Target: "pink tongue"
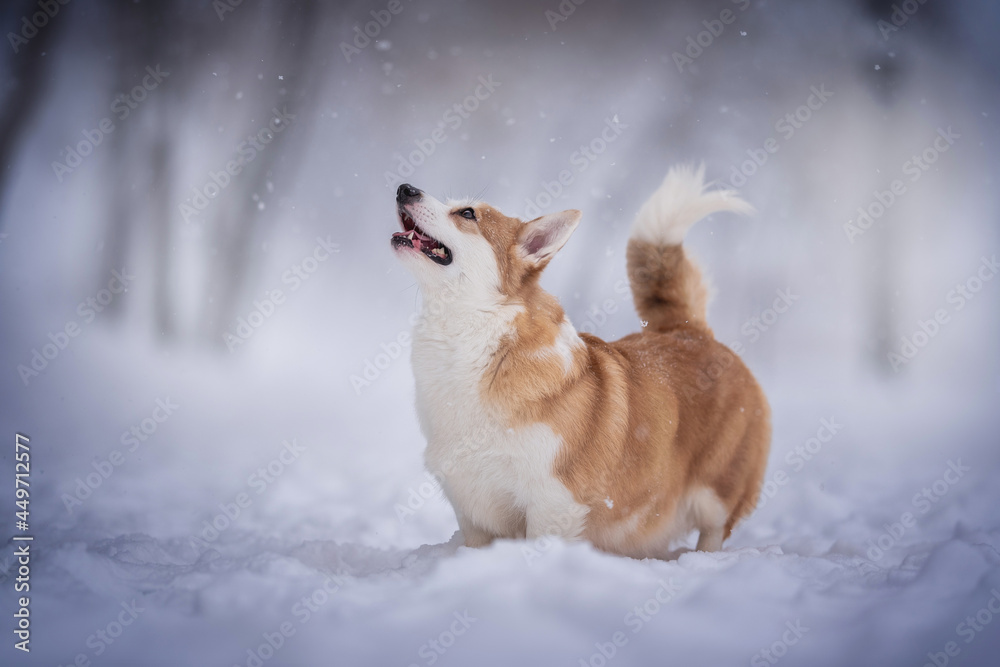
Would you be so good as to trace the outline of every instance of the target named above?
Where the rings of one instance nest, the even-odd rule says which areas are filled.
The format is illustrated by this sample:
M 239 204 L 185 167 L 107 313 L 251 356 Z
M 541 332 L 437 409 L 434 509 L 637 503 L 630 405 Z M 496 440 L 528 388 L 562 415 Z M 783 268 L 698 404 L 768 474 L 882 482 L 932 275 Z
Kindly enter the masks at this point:
M 408 231 L 394 232 L 393 237 L 397 236 L 409 238 L 415 250 L 420 250 L 426 249 L 431 250 L 440 247 L 440 244 L 430 237 L 422 234 L 418 231 L 413 229 Z
M 435 241 L 429 237 L 424 236 L 415 231 L 413 241 L 415 249 L 420 250 L 424 247 L 432 249 L 437 245 Z

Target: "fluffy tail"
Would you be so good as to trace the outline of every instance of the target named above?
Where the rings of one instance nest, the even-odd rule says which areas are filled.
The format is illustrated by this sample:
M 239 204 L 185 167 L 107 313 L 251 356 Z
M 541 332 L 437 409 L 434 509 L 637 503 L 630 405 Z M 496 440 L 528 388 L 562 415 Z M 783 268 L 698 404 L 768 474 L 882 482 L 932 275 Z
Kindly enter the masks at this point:
M 646 330 L 662 332 L 685 323 L 707 326 L 706 313 L 708 294 L 699 269 L 685 254 L 681 244 L 686 233 L 695 222 L 712 213 L 724 211 L 749 214 L 755 210 L 733 191 L 716 189 L 706 192 L 703 165 L 696 170 L 684 166 L 671 168 L 661 185 L 645 203 L 633 223 L 627 250 L 627 267 L 636 309 L 642 320 L 647 321 Z

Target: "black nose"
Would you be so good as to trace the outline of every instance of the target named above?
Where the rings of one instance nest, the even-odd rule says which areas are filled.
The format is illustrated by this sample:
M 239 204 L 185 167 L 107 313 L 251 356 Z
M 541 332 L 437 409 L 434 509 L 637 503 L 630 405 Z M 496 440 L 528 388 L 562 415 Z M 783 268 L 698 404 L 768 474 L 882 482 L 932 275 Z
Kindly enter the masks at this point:
M 397 190 L 396 201 L 401 204 L 404 204 L 418 198 L 422 195 L 422 191 L 410 184 L 404 183 L 399 186 Z

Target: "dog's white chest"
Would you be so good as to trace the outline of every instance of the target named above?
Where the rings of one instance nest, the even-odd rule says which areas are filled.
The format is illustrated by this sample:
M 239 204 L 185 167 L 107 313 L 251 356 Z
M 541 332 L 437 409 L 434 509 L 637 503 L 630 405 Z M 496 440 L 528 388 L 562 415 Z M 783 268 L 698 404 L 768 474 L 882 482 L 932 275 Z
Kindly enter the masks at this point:
M 547 427 L 536 425 L 525 429 L 507 430 L 471 428 L 464 433 L 433 438 L 429 441 L 426 456 L 427 468 L 442 480 L 447 494 L 457 512 L 493 534 L 509 537 L 525 537 L 527 512 L 546 503 L 552 488 L 562 486 L 552 473 L 553 462 L 560 446 L 560 439 Z
M 417 370 L 417 406 L 427 443 L 425 459 L 428 470 L 440 480 L 457 514 L 496 534 L 523 537 L 525 509 L 532 501 L 533 489 L 552 477 L 552 463 L 559 448 L 558 437 L 540 427 L 517 430 L 508 427 L 489 414 L 480 401 L 478 383 L 463 381 L 464 372 L 441 374 L 442 366 L 437 366 L 429 378 Z
M 492 352 L 486 340 L 479 344 L 475 339 L 453 340 L 417 329 L 414 336 L 413 358 L 418 414 L 428 443 L 425 458 L 428 470 L 442 481 L 445 491 L 461 522 L 465 519 L 497 536 L 516 538 L 532 533 L 532 524 L 548 523 L 548 516 L 565 514 L 568 506 L 575 504 L 569 491 L 554 475 L 553 465 L 562 445 L 561 439 L 548 425 L 540 424 L 514 429 L 503 423 L 483 405 L 480 397 L 481 383 Z

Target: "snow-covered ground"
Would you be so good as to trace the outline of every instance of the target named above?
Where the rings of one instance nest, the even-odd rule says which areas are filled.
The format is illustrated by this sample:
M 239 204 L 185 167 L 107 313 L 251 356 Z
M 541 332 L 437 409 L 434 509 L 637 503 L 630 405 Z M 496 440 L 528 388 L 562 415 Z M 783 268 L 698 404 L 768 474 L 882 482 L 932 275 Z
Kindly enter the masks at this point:
M 341 389 L 351 362 L 321 347 L 307 364 L 260 360 L 255 365 L 180 358 L 94 335 L 41 384 L 33 399 L 56 407 L 70 403 L 61 376 L 106 376 L 73 398 L 73 415 L 57 414 L 29 430 L 38 462 L 37 557 L 32 569 L 34 634 L 32 660 L 5 664 L 71 664 L 78 654 L 106 665 L 253 665 L 252 652 L 268 656 L 267 637 L 281 646 L 267 665 L 339 664 L 604 664 L 600 651 L 615 652 L 607 664 L 767 664 L 764 649 L 788 665 L 917 665 L 955 641 L 961 665 L 991 665 L 1000 645 L 1000 617 L 989 623 L 1000 603 L 1000 535 L 996 395 L 869 390 L 805 381 L 824 368 L 802 369 L 803 390 L 770 392 L 776 416 L 768 502 L 736 531 L 721 553 L 684 553 L 672 562 L 638 561 L 602 554 L 586 544 L 501 542 L 481 551 L 457 546 L 454 516 L 420 473 L 420 451 L 405 360 L 359 399 Z M 153 413 L 156 397 L 178 406 L 133 454 L 119 445 L 119 434 Z M 115 448 L 125 459 L 80 505 L 60 501 Z M 53 458 L 70 419 L 80 441 L 103 445 Z M 102 371 L 91 359 L 143 359 L 144 374 Z M 133 399 L 113 418 L 103 397 L 111 391 Z M 307 296 L 286 321 L 309 318 Z M 107 646 L 98 633 L 118 634 L 121 619 L 131 623 Z M 240 492 L 249 499 L 230 522 Z M 298 394 L 305 377 L 316 390 Z M 121 605 L 141 610 L 132 621 Z
M 287 299 L 233 353 L 186 338 L 159 344 L 150 333 L 150 253 L 136 249 L 120 311 L 85 321 L 76 308 L 112 278 L 94 279 L 94 260 L 106 243 L 100 185 L 110 153 L 97 154 L 66 184 L 56 185 L 49 165 L 59 148 L 107 111 L 104 92 L 74 87 L 73 55 L 63 55 L 53 96 L 24 147 L 0 236 L 0 369 L 1 485 L 12 488 L 14 431 L 29 434 L 32 450 L 31 654 L 13 650 L 14 542 L 0 550 L 4 665 L 691 665 L 993 665 L 1000 654 L 1000 307 L 1000 284 L 988 267 L 998 253 L 996 72 L 979 65 L 996 12 L 977 2 L 956 3 L 952 27 L 967 36 L 920 40 L 919 12 L 907 29 L 884 40 L 871 16 L 848 3 L 696 2 L 672 12 L 645 5 L 624 18 L 596 0 L 580 5 L 553 33 L 541 7 L 512 11 L 413 3 L 386 30 L 387 43 L 364 50 L 348 68 L 336 46 L 372 8 L 359 3 L 331 33 L 331 86 L 298 123 L 313 132 L 294 182 L 267 201 L 282 211 L 260 244 L 243 316 L 266 291 L 285 288 Z M 714 555 L 690 551 L 692 539 L 672 561 L 638 561 L 600 553 L 587 544 L 500 542 L 480 551 L 458 546 L 454 514 L 424 473 L 407 347 L 398 343 L 418 302 L 417 288 L 388 251 L 394 205 L 383 174 L 491 72 L 502 84 L 409 179 L 437 195 L 477 193 L 517 215 L 567 168 L 574 178 L 551 208 L 581 208 L 585 222 L 543 278 L 580 328 L 612 339 L 639 327 L 628 297 L 622 290 L 626 225 L 671 162 L 705 159 L 709 176 L 723 180 L 774 136 L 779 148 L 739 187 L 760 213 L 749 222 L 721 216 L 698 225 L 688 238 L 718 290 L 709 317 L 720 341 L 739 344 L 773 404 L 774 435 L 763 504 Z M 233 151 L 226 118 L 204 111 L 196 100 L 176 124 L 190 130 L 208 114 L 221 136 L 184 140 L 211 144 L 177 169 L 180 183 L 195 184 Z M 696 71 L 678 71 L 671 54 L 729 6 L 738 20 L 695 60 Z M 907 192 L 852 244 L 843 227 L 897 178 L 907 179 Z M 82 329 L 26 386 L 17 369 L 71 320 Z M 294 291 L 281 278 L 329 235 L 338 246 Z M 623 132 L 580 171 L 571 156 L 616 117 Z M 824 85 L 834 94 L 790 135 L 776 124 Z M 915 181 L 905 167 L 949 127 L 959 135 Z M 237 74 L 279 74 L 255 59 L 233 60 L 225 93 L 253 88 Z M 188 258 L 207 241 L 178 220 L 177 251 Z M 885 355 L 935 330 L 896 373 Z M 895 58 L 904 74 L 886 95 L 881 77 Z M 100 46 L 89 45 L 78 58 L 99 63 Z M 198 266 L 176 278 L 187 295 Z M 781 315 L 767 310 L 783 295 L 791 305 Z M 468 30 L 484 21 L 496 32 Z M 206 83 L 203 98 L 222 97 Z

